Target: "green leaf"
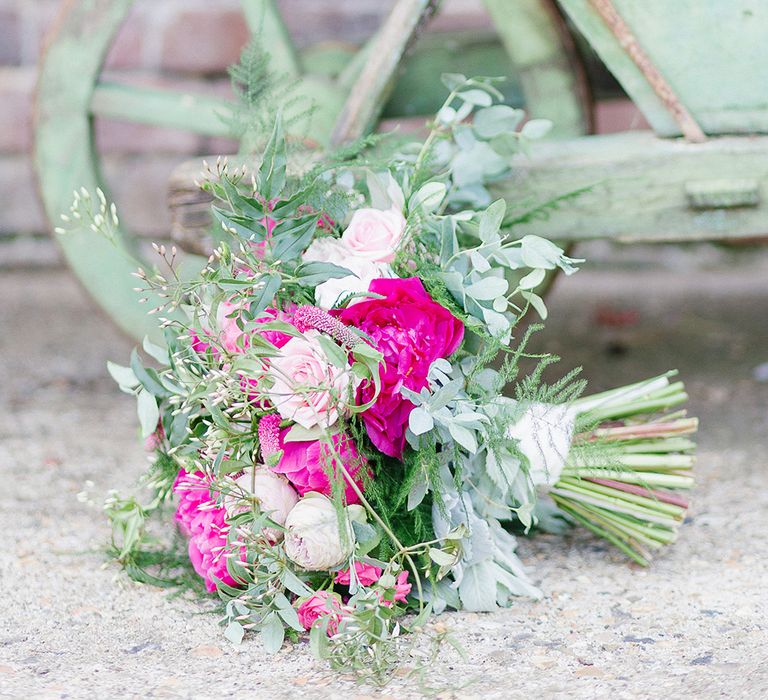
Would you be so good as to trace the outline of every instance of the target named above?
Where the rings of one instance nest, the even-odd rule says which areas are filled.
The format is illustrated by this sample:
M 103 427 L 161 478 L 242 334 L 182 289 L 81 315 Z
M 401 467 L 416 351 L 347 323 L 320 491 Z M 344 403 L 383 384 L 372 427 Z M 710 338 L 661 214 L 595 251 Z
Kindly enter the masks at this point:
M 349 365 L 346 353 L 335 341 L 326 335 L 319 334 L 316 339 L 320 345 L 326 357 L 331 364 L 342 370 L 348 368 Z
M 214 218 L 222 224 L 231 235 L 234 230 L 234 234 L 247 241 L 261 241 L 265 239 L 266 233 L 266 228 L 259 226 L 251 219 L 246 217 L 238 216 L 230 212 L 226 212 L 218 207 L 212 206 L 211 208 Z
M 513 108 L 506 105 L 493 105 L 476 112 L 473 123 L 473 128 L 480 137 L 486 139 L 491 139 L 501 134 L 514 132 L 522 120 L 524 116 L 523 110 Z
M 298 632 L 303 633 L 304 631 L 304 627 L 300 622 L 296 610 L 292 606 L 287 607 L 279 607 L 278 614 L 287 625 Z
M 298 596 L 308 596 L 312 595 L 312 590 L 288 568 L 284 568 L 281 574 L 280 580 L 287 589 Z
M 264 619 L 259 629 L 261 640 L 267 653 L 273 654 L 280 650 L 284 641 L 285 633 L 285 628 L 277 613 L 271 611 Z
M 543 299 L 534 293 L 525 291 L 521 292 L 521 294 L 534 308 L 542 319 L 542 320 L 546 320 L 548 313 Z
M 351 520 L 355 540 L 359 556 L 364 556 L 376 547 L 380 543 L 382 535 L 380 531 L 369 523 L 365 523 L 355 520 Z
M 137 396 L 137 412 L 141 427 L 142 437 L 147 438 L 156 430 L 159 419 L 159 411 L 156 399 L 150 392 L 142 387 Z
M 286 182 L 286 171 L 287 159 L 285 139 L 283 133 L 281 116 L 278 114 L 269 140 L 264 153 L 262 162 L 257 175 L 258 192 L 268 201 L 277 198 L 281 194 Z
M 434 425 L 434 421 L 431 415 L 422 407 L 416 407 L 411 412 L 409 416 L 409 428 L 414 435 L 421 435 L 433 429 Z
M 544 280 L 546 276 L 545 270 L 539 268 L 534 270 L 519 280 L 518 287 L 523 290 L 528 290 L 533 289 L 541 284 Z
M 315 441 L 323 438 L 324 430 L 322 427 L 318 426 L 308 429 L 298 424 L 294 424 L 289 430 L 283 439 L 284 442 L 294 442 Z
M 465 291 L 467 295 L 478 301 L 489 301 L 506 294 L 510 285 L 506 279 L 498 277 L 487 277 L 466 287 Z
M 473 105 L 484 107 L 489 107 L 492 103 L 492 97 L 486 91 L 479 89 L 471 89 L 459 92 L 457 96 L 464 101 Z
M 135 347 L 132 351 L 130 359 L 131 369 L 142 386 L 153 395 L 163 398 L 166 398 L 172 394 L 161 382 L 155 370 L 150 368 L 145 368 L 142 364 Z
M 531 268 L 554 269 L 558 264 L 563 253 L 562 249 L 550 241 L 541 237 L 533 235 L 526 235 L 520 241 L 520 250 L 522 261 L 526 266 Z
M 310 648 L 314 656 L 319 659 L 325 659 L 329 657 L 329 644 L 327 634 L 328 617 L 325 617 L 313 625 L 310 631 Z
M 282 281 L 281 275 L 274 273 L 269 273 L 260 277 L 258 281 L 262 283 L 260 287 L 254 289 L 254 293 L 249 298 L 249 304 L 248 313 L 243 315 L 250 320 L 254 318 L 268 307 L 273 301 L 276 294 L 280 288 Z
M 243 626 L 237 621 L 233 621 L 228 624 L 224 631 L 224 637 L 236 646 L 240 646 L 245 633 Z
M 140 382 L 139 381 L 131 368 L 118 365 L 109 361 L 107 363 L 108 372 L 123 390 L 129 390 L 139 386 Z
M 477 441 L 473 431 L 459 424 L 451 422 L 447 424 L 449 432 L 455 441 L 473 455 L 477 450 Z
M 280 223 L 273 229 L 272 248 L 272 257 L 283 262 L 293 260 L 299 257 L 309 245 L 314 235 L 317 224 L 317 215 L 311 215 L 299 219 Z
M 433 547 L 429 549 L 429 557 L 439 566 L 452 566 L 455 562 L 456 558 L 455 554 L 451 554 L 442 550 Z
M 327 262 L 311 261 L 313 262 L 302 263 L 295 269 L 294 273 L 300 285 L 308 287 L 314 287 L 331 279 L 340 279 L 345 277 L 354 276 L 354 273 L 347 268 Z
M 491 204 L 481 215 L 479 227 L 479 235 L 481 240 L 485 243 L 487 243 L 497 239 L 500 228 L 506 212 L 506 203 L 504 199 L 498 199 Z
M 547 134 L 551 129 L 553 125 L 552 121 L 545 119 L 533 119 L 525 123 L 521 131 L 521 135 L 526 138 L 532 140 L 541 138 Z
M 147 335 L 143 340 L 142 347 L 146 353 L 162 365 L 167 365 L 170 363 L 168 349 L 152 342 Z

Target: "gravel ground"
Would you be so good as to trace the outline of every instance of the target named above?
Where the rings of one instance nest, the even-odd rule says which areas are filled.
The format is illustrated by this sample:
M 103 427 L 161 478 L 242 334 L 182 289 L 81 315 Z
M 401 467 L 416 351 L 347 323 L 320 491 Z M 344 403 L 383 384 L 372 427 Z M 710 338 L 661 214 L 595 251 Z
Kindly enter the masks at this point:
M 702 416 L 696 501 L 678 542 L 648 570 L 639 569 L 581 530 L 562 538 L 541 535 L 521 543 L 520 554 L 547 595 L 541 602 L 519 601 L 511 609 L 492 614 L 448 614 L 443 617 L 467 652 L 466 660 L 446 651 L 430 676 L 445 697 L 538 698 L 768 698 L 768 622 L 766 618 L 768 463 L 764 451 L 768 430 L 768 384 L 753 379 L 753 366 L 768 360 L 768 259 L 762 254 L 747 265 L 675 273 L 650 269 L 617 272 L 585 271 L 559 283 L 550 299 L 550 325 L 538 345 L 567 357 L 564 366 L 582 365 L 594 391 L 678 366 L 689 387 L 692 413 Z M 117 390 L 105 372 L 106 359 L 125 360 L 131 347 L 96 311 L 67 273 L 20 271 L 0 274 L 0 409 L 4 418 L 0 424 L 0 531 L 7 533 L 0 551 L 0 698 L 34 698 L 419 697 L 421 690 L 400 677 L 381 692 L 330 674 L 301 644 L 266 658 L 255 640 L 235 651 L 220 635 L 215 616 L 201 613 L 200 604 L 126 582 L 100 553 L 108 534 L 99 506 L 108 488 L 128 488 L 147 459 L 138 445 L 133 402 Z M 623 316 L 628 325 L 608 327 Z

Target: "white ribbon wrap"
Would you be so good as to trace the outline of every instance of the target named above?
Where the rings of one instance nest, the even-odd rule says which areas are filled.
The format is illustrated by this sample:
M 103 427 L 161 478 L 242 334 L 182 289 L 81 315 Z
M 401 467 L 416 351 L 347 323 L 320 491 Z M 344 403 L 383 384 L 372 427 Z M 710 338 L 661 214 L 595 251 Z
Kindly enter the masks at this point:
M 577 410 L 568 404 L 561 405 L 555 404 L 531 403 L 517 422 L 508 428 L 508 436 L 518 441 L 520 450 L 529 459 L 530 477 L 536 486 L 553 486 L 559 479 L 571 447 Z

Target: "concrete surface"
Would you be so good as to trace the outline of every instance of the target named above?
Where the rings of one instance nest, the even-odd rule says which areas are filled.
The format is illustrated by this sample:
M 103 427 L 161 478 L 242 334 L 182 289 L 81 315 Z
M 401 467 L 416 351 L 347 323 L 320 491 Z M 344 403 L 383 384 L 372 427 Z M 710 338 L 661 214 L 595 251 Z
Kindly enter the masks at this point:
M 542 536 L 521 543 L 520 552 L 548 597 L 541 602 L 519 601 L 511 609 L 493 614 L 443 615 L 468 653 L 466 661 L 447 651 L 432 673 L 432 682 L 445 688 L 443 698 L 768 698 L 768 623 L 766 616 L 768 473 L 768 384 L 753 379 L 753 367 L 768 360 L 768 262 L 764 252 L 735 268 L 582 272 L 560 282 L 550 300 L 550 325 L 538 345 L 566 356 L 563 368 L 582 363 L 595 391 L 678 366 L 690 389 L 692 412 L 702 418 L 695 504 L 679 541 L 648 570 L 639 570 L 581 530 L 565 538 Z M 131 346 L 94 308 L 64 271 L 1 272 L 0 276 L 0 474 L 0 698 L 169 698 L 418 697 L 419 689 L 399 678 L 383 691 L 360 687 L 327 671 L 302 645 L 284 649 L 275 657 L 263 656 L 258 641 L 246 642 L 239 653 L 222 640 L 215 616 L 203 613 L 200 604 L 127 583 L 100 554 L 108 533 L 99 507 L 108 488 L 127 489 L 143 467 L 145 457 L 138 444 L 133 402 L 114 387 L 105 370 L 106 359 L 125 361 Z

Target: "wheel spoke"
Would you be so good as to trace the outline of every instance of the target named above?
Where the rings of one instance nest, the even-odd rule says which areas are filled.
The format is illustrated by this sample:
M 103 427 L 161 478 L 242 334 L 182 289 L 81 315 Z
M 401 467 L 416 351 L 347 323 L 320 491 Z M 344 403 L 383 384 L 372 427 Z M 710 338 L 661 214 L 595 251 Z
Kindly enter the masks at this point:
M 92 114 L 96 116 L 195 132 L 203 135 L 233 137 L 232 128 L 228 120 L 232 113 L 232 103 L 217 98 L 191 93 L 108 82 L 99 82 L 94 90 L 90 107 Z
M 436 0 L 398 0 L 368 49 L 367 60 L 354 83 L 349 96 L 336 123 L 332 137 L 333 144 L 339 144 L 359 138 L 369 130 L 382 109 L 406 49 L 422 23 L 435 10 Z

